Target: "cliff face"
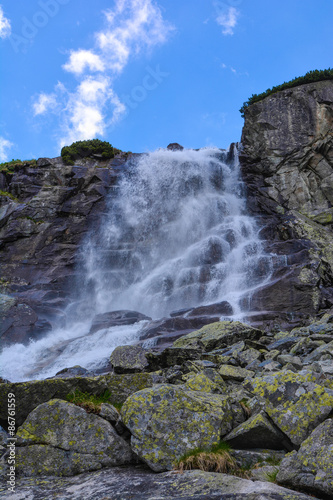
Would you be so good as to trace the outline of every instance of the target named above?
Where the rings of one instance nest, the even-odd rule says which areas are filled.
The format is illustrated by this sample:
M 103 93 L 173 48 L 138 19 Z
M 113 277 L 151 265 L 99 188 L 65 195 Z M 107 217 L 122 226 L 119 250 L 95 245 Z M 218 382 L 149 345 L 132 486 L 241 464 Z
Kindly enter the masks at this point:
M 75 279 L 76 270 L 75 263 L 79 246 L 88 230 L 97 224 L 105 208 L 105 196 L 117 180 L 119 170 L 126 160 L 125 156 L 120 155 L 110 161 L 105 162 L 98 160 L 89 159 L 78 161 L 76 166 L 65 166 L 60 158 L 50 159 L 41 157 L 34 166 L 28 163 L 17 167 L 14 173 L 0 173 L 0 254 L 0 337 L 2 342 L 11 341 L 27 341 L 31 335 L 37 336 L 52 328 L 47 319 L 54 316 L 61 320 L 62 311 Z
M 266 249 L 286 256 L 286 267 L 277 269 L 275 273 L 275 283 L 253 297 L 252 302 L 254 309 L 280 311 L 296 314 L 315 313 L 322 307 L 329 307 L 333 302 L 333 207 L 333 81 L 324 81 L 278 92 L 251 106 L 246 110 L 242 139 L 241 167 L 248 191 L 248 206 L 251 213 L 260 216 L 265 225 L 262 235 L 267 238 Z

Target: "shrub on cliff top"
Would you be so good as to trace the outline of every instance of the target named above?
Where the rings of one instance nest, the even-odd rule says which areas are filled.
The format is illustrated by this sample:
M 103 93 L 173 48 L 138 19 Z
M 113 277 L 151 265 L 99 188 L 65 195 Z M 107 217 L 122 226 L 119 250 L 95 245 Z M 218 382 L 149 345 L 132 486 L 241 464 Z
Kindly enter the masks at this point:
M 260 101 L 266 97 L 277 92 L 285 89 L 292 88 L 297 86 L 320 81 L 327 80 L 333 80 L 333 69 L 329 68 L 325 70 L 316 70 L 310 71 L 303 76 L 294 78 L 288 82 L 284 82 L 283 84 L 273 87 L 260 94 L 254 94 L 244 103 L 240 110 L 243 117 L 246 110 L 250 105 Z
M 65 164 L 72 165 L 74 164 L 74 160 L 81 158 L 90 157 L 94 155 L 100 155 L 104 159 L 110 159 L 114 157 L 120 150 L 116 149 L 108 142 L 97 139 L 92 140 L 80 141 L 75 142 L 69 146 L 62 147 L 61 154 L 62 158 Z

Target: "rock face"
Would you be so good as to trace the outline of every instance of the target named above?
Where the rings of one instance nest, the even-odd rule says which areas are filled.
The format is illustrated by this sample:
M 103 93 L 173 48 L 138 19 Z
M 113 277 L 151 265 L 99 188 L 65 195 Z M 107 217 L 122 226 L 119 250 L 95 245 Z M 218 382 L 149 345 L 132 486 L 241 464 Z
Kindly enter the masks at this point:
M 333 471 L 332 467 L 333 429 L 333 419 L 328 419 L 314 430 L 308 439 L 303 442 L 298 452 L 295 451 L 291 453 L 282 461 L 277 479 L 281 484 L 290 486 L 294 488 L 305 488 L 309 491 L 319 492 L 333 497 Z
M 245 113 L 245 121 L 242 137 L 241 166 L 248 193 L 248 207 L 253 214 L 260 215 L 265 226 L 262 234 L 266 241 L 267 251 L 286 256 L 284 262 L 276 266 L 272 282 L 251 297 L 251 311 L 273 311 L 282 318 L 291 313 L 294 318 L 308 313 L 313 314 L 321 307 L 329 307 L 333 302 L 333 161 L 333 81 L 323 81 L 285 90 L 272 95 L 248 107 Z
M 75 267 L 79 246 L 88 230 L 99 223 L 100 215 L 106 209 L 105 198 L 107 193 L 114 188 L 120 171 L 126 161 L 126 155 L 120 155 L 110 161 L 100 161 L 89 159 L 79 161 L 73 166 L 64 165 L 61 158 L 47 159 L 39 159 L 35 165 L 28 164 L 18 166 L 13 173 L 0 172 L 0 271 L 0 335 L 2 344 L 9 342 L 27 342 L 31 336 L 35 338 L 50 330 L 52 318 L 62 319 L 62 309 L 71 290 L 77 271 Z

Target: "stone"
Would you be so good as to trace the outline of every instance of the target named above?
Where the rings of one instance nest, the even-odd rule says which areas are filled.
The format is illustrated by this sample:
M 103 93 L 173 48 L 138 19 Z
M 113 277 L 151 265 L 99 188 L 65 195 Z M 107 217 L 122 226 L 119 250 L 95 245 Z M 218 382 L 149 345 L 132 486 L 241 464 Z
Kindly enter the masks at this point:
M 140 346 L 136 346 L 129 345 L 125 346 L 119 346 L 115 348 L 110 357 L 110 363 L 113 368 L 115 373 L 130 373 L 141 372 L 145 370 L 148 366 L 148 362 L 145 354 L 145 350 Z
M 105 376 L 106 385 L 111 394 L 109 401 L 112 404 L 123 404 L 129 396 L 143 389 L 154 386 L 152 385 L 160 381 L 158 375 L 151 373 L 135 373 L 131 374 L 109 374 Z
M 129 397 L 122 407 L 121 412 L 123 422 L 132 434 L 131 445 L 133 450 L 152 470 L 159 472 L 172 469 L 183 454 L 198 447 L 209 448 L 218 443 L 221 436 L 226 434 L 232 428 L 233 414 L 228 397 L 196 391 L 185 390 L 179 386 L 163 384 L 136 393 Z
M 257 480 L 258 481 L 263 481 L 274 482 L 276 476 L 279 470 L 279 467 L 271 465 L 266 465 L 252 470 L 251 473 L 251 479 Z
M 228 365 L 222 365 L 219 370 L 219 373 L 224 380 L 234 380 L 240 382 L 242 382 L 244 379 L 253 377 L 255 375 L 254 372 L 241 368 Z
M 150 370 L 155 370 L 172 367 L 176 365 L 181 365 L 187 361 L 195 360 L 199 358 L 200 352 L 198 349 L 191 348 L 173 347 L 168 347 L 160 351 L 155 351 L 151 350 L 146 352 L 146 357 L 148 361 Z
M 108 403 L 102 403 L 101 405 L 101 409 L 99 413 L 99 416 L 104 419 L 111 423 L 112 425 L 116 425 L 120 418 L 120 414 L 116 408 L 112 405 Z
M 24 500 L 28 499 L 41 500 L 56 497 L 77 500 L 84 498 L 91 500 L 98 500 L 109 498 L 113 500 L 154 500 L 158 499 L 191 500 L 235 500 L 313 500 L 313 497 L 287 489 L 272 483 L 242 479 L 237 477 L 219 473 L 205 472 L 198 470 L 186 471 L 182 474 L 175 474 L 171 472 L 156 474 L 141 468 L 118 467 L 66 478 L 46 477 L 42 479 L 17 478 L 15 493 L 11 494 L 7 492 L 7 485 L 0 485 L 0 493 L 6 492 L 7 500 Z
M 199 330 L 184 336 L 177 340 L 173 345 L 176 347 L 200 348 L 207 352 L 220 348 L 226 347 L 240 341 L 247 339 L 254 340 L 258 340 L 262 335 L 261 331 L 236 321 L 224 321 L 213 323 L 204 327 Z
M 201 306 L 193 309 L 186 313 L 187 317 L 197 316 L 210 315 L 222 315 L 229 316 L 233 315 L 233 311 L 232 307 L 230 303 L 226 301 L 221 302 L 212 304 L 205 306 Z
M 290 449 L 282 432 L 278 429 L 274 427 L 264 414 L 259 414 L 251 417 L 229 433 L 224 439 L 226 441 L 234 448 L 240 449 L 245 448 L 258 448 L 276 450 L 282 450 L 286 448 Z
M 256 449 L 253 450 L 249 449 L 233 449 L 229 452 L 235 460 L 238 467 L 249 470 L 259 466 L 266 465 L 279 465 L 281 461 L 285 456 L 287 452 L 280 450 Z
M 6 429 L 8 424 L 7 419 L 7 394 L 11 393 L 15 394 L 16 401 L 21 403 L 16 405 L 16 413 L 15 417 L 17 426 L 21 425 L 29 414 L 39 405 L 52 399 L 56 398 L 65 399 L 68 394 L 76 390 L 96 395 L 103 394 L 108 387 L 104 375 L 97 377 L 75 377 L 63 379 L 59 378 L 17 383 L 10 383 L 0 384 L 0 424 Z
M 324 495 L 328 498 L 333 498 L 333 470 L 332 466 L 333 460 L 333 419 L 328 419 L 314 429 L 310 436 L 302 443 L 298 451 L 294 451 L 286 456 L 282 461 L 279 472 L 277 476 L 277 480 L 280 484 L 296 488 L 304 489 L 315 494 L 320 496 Z
M 276 426 L 286 435 L 295 446 L 300 446 L 304 440 L 308 437 L 314 428 L 316 427 L 329 416 L 333 408 L 333 390 L 325 387 L 317 383 L 317 377 L 312 373 L 295 373 L 288 371 L 282 371 L 272 374 L 247 380 L 245 386 L 254 395 L 261 398 L 265 403 L 265 409 L 267 413 Z
M 177 143 L 170 143 L 167 147 L 168 150 L 175 151 L 181 151 L 185 148 Z
M 201 391 L 207 393 L 222 393 L 221 386 L 212 381 L 211 379 L 201 372 L 195 375 L 188 379 L 185 385 L 185 389 L 196 391 Z M 223 385 L 223 381 L 221 378 L 222 383 Z
M 124 310 L 125 311 L 114 311 L 101 314 L 95 316 L 92 322 L 91 328 L 89 333 L 91 334 L 99 330 L 116 326 L 129 325 L 135 324 L 137 322 L 145 320 L 151 320 L 151 318 L 147 316 L 137 312 Z
M 71 403 L 56 398 L 40 405 L 29 414 L 23 425 L 18 428 L 17 435 L 19 442 L 16 465 L 18 474 L 25 475 L 72 475 L 89 470 L 95 470 L 102 467 L 122 465 L 135 462 L 135 458 L 129 446 L 115 431 L 109 422 L 98 416 L 87 412 L 83 409 Z

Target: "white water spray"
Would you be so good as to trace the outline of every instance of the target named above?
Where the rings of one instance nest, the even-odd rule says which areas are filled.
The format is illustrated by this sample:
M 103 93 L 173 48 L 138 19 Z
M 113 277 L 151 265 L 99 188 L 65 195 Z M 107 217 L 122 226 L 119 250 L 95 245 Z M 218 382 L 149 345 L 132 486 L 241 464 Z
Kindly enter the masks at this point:
M 54 331 L 46 337 L 25 347 L 19 344 L 8 347 L 0 354 L 2 376 L 11 380 L 22 380 L 51 376 L 63 368 L 77 364 L 93 370 L 102 365 L 115 347 L 137 342 L 141 325 L 108 328 L 89 335 L 92 319 L 96 314 L 123 309 L 135 310 L 156 318 L 168 315 L 171 311 L 223 301 L 229 301 L 236 319 L 241 319 L 244 314 L 240 304 L 243 297 L 269 280 L 272 270 L 271 257 L 263 253 L 255 220 L 246 214 L 243 186 L 240 176 L 237 153 L 232 162 L 227 162 L 227 153 L 215 148 L 175 151 L 161 150 L 138 157 L 128 165 L 121 180 L 116 194 L 112 192 L 108 214 L 102 221 L 100 229 L 92 233 L 82 249 L 81 256 L 84 277 L 79 300 L 68 308 L 68 326 Z

